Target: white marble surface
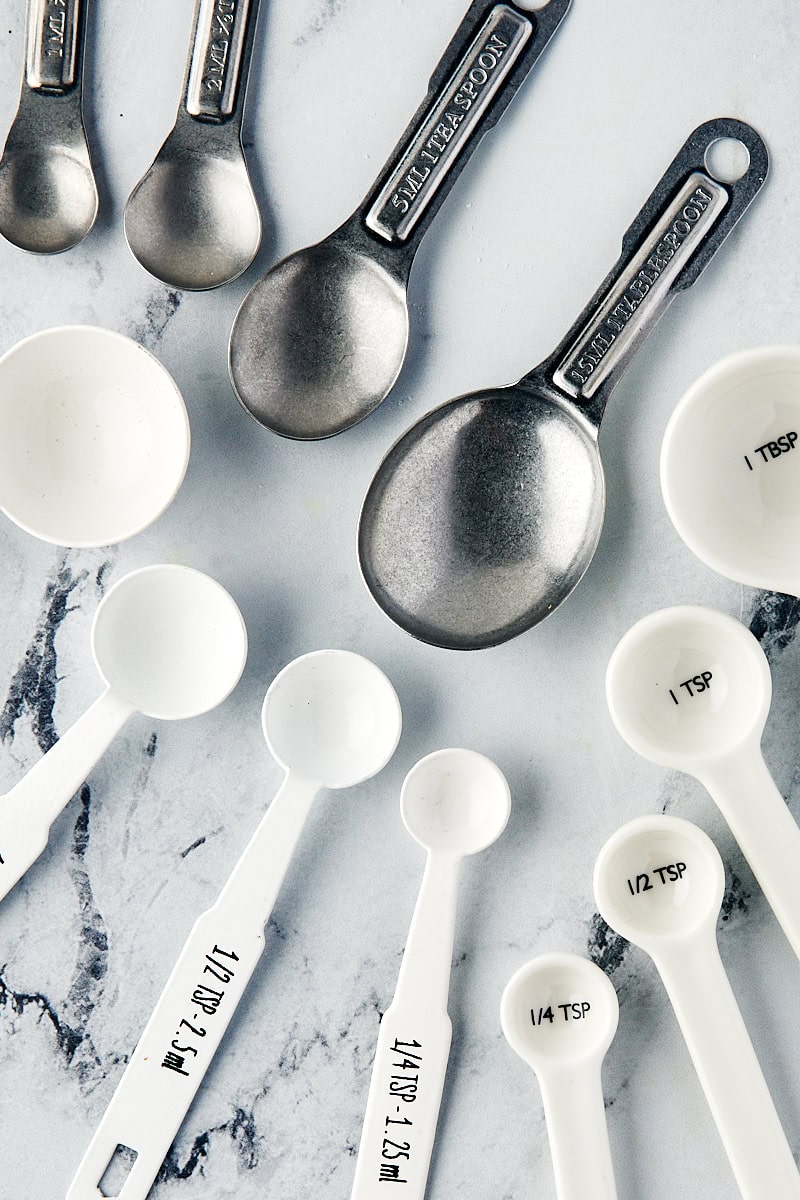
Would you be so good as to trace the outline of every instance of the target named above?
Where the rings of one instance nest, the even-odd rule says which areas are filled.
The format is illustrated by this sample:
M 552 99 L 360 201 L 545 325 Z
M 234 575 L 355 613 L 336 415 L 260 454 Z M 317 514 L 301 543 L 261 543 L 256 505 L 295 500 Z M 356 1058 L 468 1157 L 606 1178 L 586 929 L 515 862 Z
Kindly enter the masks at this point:
M 331 644 L 370 655 L 397 685 L 406 726 L 395 760 L 375 782 L 319 800 L 273 915 L 264 959 L 151 1194 L 156 1199 L 348 1196 L 379 1015 L 391 997 L 424 857 L 400 826 L 397 800 L 403 775 L 420 755 L 449 744 L 471 746 L 493 757 L 510 779 L 515 805 L 506 836 L 464 869 L 451 996 L 454 1043 L 428 1194 L 548 1200 L 555 1195 L 538 1089 L 499 1033 L 498 1002 L 505 981 L 531 954 L 558 948 L 597 953 L 590 871 L 602 841 L 628 817 L 664 809 L 697 820 L 722 850 L 731 889 L 719 943 L 793 1150 L 800 1154 L 799 967 L 715 808 L 697 783 L 637 759 L 613 730 L 604 705 L 604 666 L 617 640 L 640 615 L 673 602 L 710 603 L 762 629 L 773 667 L 775 699 L 763 746 L 779 786 L 799 816 L 800 655 L 796 606 L 724 581 L 696 562 L 671 530 L 660 499 L 656 463 L 663 429 L 676 401 L 701 370 L 735 348 L 797 339 L 799 302 L 800 128 L 797 121 L 800 14 L 793 0 L 578 0 L 550 51 L 466 171 L 422 245 L 411 279 L 410 357 L 391 398 L 365 423 L 325 444 L 287 444 L 255 426 L 236 403 L 225 369 L 227 333 L 244 290 L 273 259 L 330 231 L 359 201 L 421 97 L 430 70 L 466 6 L 459 0 L 264 0 L 245 122 L 247 149 L 267 232 L 258 261 L 242 280 L 209 295 L 174 295 L 147 276 L 127 251 L 120 224 L 124 202 L 172 123 L 188 40 L 192 0 L 94 1 L 87 61 L 87 123 L 101 185 L 102 216 L 88 240 L 62 257 L 39 260 L 0 243 L 0 350 L 45 325 L 95 322 L 140 338 L 173 372 L 187 399 L 195 439 L 187 480 L 173 507 L 149 532 L 118 549 L 63 553 L 1 522 L 0 657 L 8 690 L 0 722 L 0 785 L 9 787 L 100 690 L 87 635 L 102 590 L 130 568 L 159 560 L 189 563 L 218 577 L 240 602 L 250 631 L 251 653 L 242 685 L 219 711 L 179 726 L 134 719 L 53 828 L 49 849 L 0 908 L 0 1197 L 45 1200 L 62 1197 L 195 916 L 212 902 L 280 779 L 260 737 L 260 700 L 275 671 L 300 652 Z M 358 506 L 380 456 L 411 420 L 453 394 L 516 378 L 551 350 L 618 255 L 620 235 L 691 128 L 715 114 L 749 119 L 769 141 L 774 169 L 764 194 L 695 288 L 672 307 L 612 399 L 600 439 L 609 484 L 606 526 L 597 556 L 582 584 L 553 619 L 504 647 L 468 655 L 418 645 L 388 622 L 362 588 L 353 547 Z M 620 1031 L 606 1062 L 604 1084 L 620 1198 L 731 1200 L 737 1190 L 656 973 L 643 954 L 627 949 L 611 974 L 621 1000 Z M 24 0 L 6 0 L 0 31 L 0 129 L 13 118 L 22 53 Z

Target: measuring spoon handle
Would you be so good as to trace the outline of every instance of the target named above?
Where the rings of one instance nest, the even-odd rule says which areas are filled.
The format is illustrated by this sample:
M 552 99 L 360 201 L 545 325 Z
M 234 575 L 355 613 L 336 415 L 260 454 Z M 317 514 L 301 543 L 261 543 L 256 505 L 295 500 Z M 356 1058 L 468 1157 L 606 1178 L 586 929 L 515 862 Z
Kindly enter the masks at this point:
M 197 919 L 66 1195 L 68 1200 L 101 1200 L 100 1183 L 118 1145 L 136 1153 L 135 1161 L 118 1195 L 120 1200 L 145 1200 L 260 958 L 264 944 L 264 925 L 268 919 L 319 785 L 288 775 L 233 871 L 216 904 Z
M 768 151 L 758 132 L 739 120 L 719 118 L 699 126 L 685 143 L 624 236 L 621 257 L 552 356 L 523 380 L 540 389 L 543 380 L 575 404 L 598 427 L 609 395 L 641 343 L 675 296 L 693 284 L 763 187 L 768 171 Z M 708 161 L 711 146 L 722 139 L 735 139 L 746 148 L 750 163 L 739 179 L 729 183 L 716 176 Z
M 183 113 L 193 119 L 217 124 L 230 122 L 240 126 L 253 45 L 259 0 L 196 0 L 191 47 L 184 84 Z
M 0 799 L 0 901 L 5 896 L 44 850 L 52 823 L 80 787 L 122 727 L 135 710 L 108 688 L 103 694 L 28 772 L 12 790 Z
M 353 220 L 387 247 L 403 248 L 409 262 L 425 231 L 486 131 L 495 124 L 558 28 L 570 6 L 571 0 L 553 0 L 535 13 L 512 3 L 489 3 L 485 0 L 474 0 L 434 72 L 425 98 Z
M 765 1196 L 791 1200 L 800 1199 L 800 1177 L 763 1075 L 719 955 L 714 931 L 706 928 L 693 938 L 682 939 L 671 949 L 666 946 L 650 951 L 662 978 L 744 1200 L 764 1200 Z
M 609 1141 L 601 1079 L 601 1062 L 538 1074 L 555 1177 L 558 1200 L 618 1200 Z
M 376 1200 L 384 1194 L 384 1183 L 401 1183 L 406 1200 L 423 1200 L 425 1191 L 448 1062 L 452 1031 L 447 1005 L 454 938 L 459 859 L 430 852 L 412 920 L 394 999 L 381 1020 L 353 1186 L 352 1200 Z
M 796 955 L 800 958 L 800 830 L 766 766 L 757 746 L 750 745 L 703 772 L 699 777 L 711 795 L 729 826 Z
M 25 83 L 31 91 L 64 94 L 74 90 L 79 92 L 82 85 L 82 65 L 85 22 L 85 0 L 28 0 L 26 16 L 26 52 Z

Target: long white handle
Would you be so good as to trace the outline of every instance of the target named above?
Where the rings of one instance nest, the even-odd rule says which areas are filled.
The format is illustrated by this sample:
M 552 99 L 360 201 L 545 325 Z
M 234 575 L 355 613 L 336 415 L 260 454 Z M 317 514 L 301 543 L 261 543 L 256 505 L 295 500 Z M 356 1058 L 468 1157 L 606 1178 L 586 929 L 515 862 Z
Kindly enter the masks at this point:
M 617 1194 L 606 1121 L 599 1063 L 591 1063 L 576 1069 L 565 1070 L 559 1069 L 549 1073 L 537 1072 L 542 1094 L 558 1200 L 615 1200 Z
M 763 1200 L 774 1197 L 783 1200 L 800 1200 L 800 1177 L 720 958 L 713 931 L 702 931 L 694 939 L 682 940 L 672 949 L 650 950 L 668 993 L 694 1065 L 744 1200 Z
M 800 830 L 769 772 L 757 747 L 750 745 L 700 776 L 728 824 L 796 954 L 800 959 Z
M 394 998 L 381 1021 L 353 1187 L 351 1200 L 377 1200 L 385 1194 L 384 1183 L 400 1183 L 405 1200 L 423 1200 L 447 1069 L 452 1029 L 447 1007 L 455 925 L 459 859 L 430 852 L 414 912 Z
M 52 823 L 83 783 L 116 735 L 135 710 L 108 689 L 29 771 L 23 779 L 0 800 L 0 900 L 6 895 L 46 847 Z
M 99 1184 L 118 1145 L 134 1150 L 137 1158 L 119 1194 L 119 1200 L 145 1200 L 261 955 L 264 942 L 263 931 L 319 785 L 288 775 L 212 908 L 198 918 L 66 1195 L 68 1200 L 102 1200 Z

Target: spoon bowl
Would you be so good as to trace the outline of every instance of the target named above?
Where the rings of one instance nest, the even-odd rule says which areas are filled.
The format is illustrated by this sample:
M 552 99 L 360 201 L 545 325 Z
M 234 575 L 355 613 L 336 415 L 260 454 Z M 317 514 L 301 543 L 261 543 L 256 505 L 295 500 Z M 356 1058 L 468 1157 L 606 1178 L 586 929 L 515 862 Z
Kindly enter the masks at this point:
M 401 711 L 395 691 L 384 673 L 367 659 L 345 650 L 323 650 L 304 655 L 287 665 L 276 677 L 267 691 L 262 710 L 262 728 L 271 753 L 285 769 L 328 788 L 337 789 L 353 786 L 375 775 L 394 753 L 401 732 Z
M 690 822 L 676 817 L 646 816 L 627 823 L 605 844 L 597 860 L 594 875 L 594 891 L 600 914 L 611 927 L 632 943 L 650 952 L 654 946 L 676 939 L 692 937 L 710 926 L 714 930 L 724 894 L 724 871 L 719 854 L 707 835 Z
M 683 395 L 668 424 L 662 447 L 660 469 L 662 491 L 669 516 L 683 541 L 696 556 L 722 575 L 748 585 L 800 596 L 800 348 L 787 346 L 761 348 L 729 356 L 712 367 Z
M 0 233 L 13 244 L 32 253 L 45 254 L 60 253 L 79 243 L 94 225 L 98 208 L 98 194 L 88 155 L 80 156 L 69 146 L 51 145 L 39 150 L 7 149 L 0 160 Z
M 319 439 L 334 435 L 368 415 L 390 390 L 402 366 L 408 339 L 408 315 L 405 289 L 399 280 L 377 262 L 342 243 L 324 242 L 294 253 L 275 266 L 254 285 L 240 307 L 230 345 L 230 372 L 238 398 L 252 417 L 283 436 L 299 439 Z
M 241 676 L 247 653 L 247 636 L 241 613 L 227 591 L 211 577 L 188 567 L 160 563 L 127 574 L 112 587 L 99 606 L 92 626 L 92 650 L 100 675 L 119 697 L 150 718 L 174 720 L 197 716 L 219 705 L 231 692 Z
M 504 830 L 510 814 L 511 798 L 508 783 L 499 768 L 483 755 L 464 749 L 448 749 L 435 752 L 421 759 L 407 775 L 401 791 L 401 814 L 405 827 L 414 839 L 429 851 L 460 857 L 477 853 L 492 844 Z
M 500 1014 L 503 1033 L 513 1050 L 535 1071 L 548 1071 L 559 1067 L 568 1070 L 603 1059 L 614 1037 L 618 1025 L 619 1007 L 615 989 L 604 972 L 588 959 L 568 953 L 551 953 L 536 957 L 517 971 L 506 986 L 502 996 Z
M 738 750 L 745 743 L 759 744 L 771 702 L 771 675 L 763 650 L 751 633 L 734 618 L 701 606 L 677 606 L 646 616 L 632 627 L 614 650 L 607 669 L 606 692 L 611 718 L 624 740 L 643 757 L 660 764 L 696 773 L 706 763 Z
M 168 140 L 153 164 L 129 197 L 124 214 L 125 237 L 133 254 L 150 273 L 172 287 L 189 290 L 208 290 L 235 279 L 250 265 L 260 245 L 262 233 L 261 218 L 244 160 L 187 151 L 172 153 Z
M 101 546 L 122 541 L 148 527 L 169 505 L 183 481 L 189 457 L 190 433 L 185 404 L 171 376 L 152 354 L 121 334 L 88 325 L 45 329 L 14 345 L 0 360 L 0 507 L 19 527 L 47 542 L 74 547 Z

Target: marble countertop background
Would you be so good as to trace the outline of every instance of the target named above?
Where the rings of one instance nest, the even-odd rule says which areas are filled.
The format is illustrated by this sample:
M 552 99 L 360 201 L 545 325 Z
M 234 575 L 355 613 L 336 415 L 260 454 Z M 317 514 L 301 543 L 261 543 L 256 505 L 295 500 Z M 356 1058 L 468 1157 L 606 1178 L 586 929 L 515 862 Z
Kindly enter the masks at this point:
M 620 1200 L 732 1200 L 737 1190 L 661 985 L 649 959 L 606 934 L 595 913 L 590 878 L 599 846 L 627 818 L 664 809 L 696 820 L 717 842 L 729 873 L 720 949 L 793 1150 L 800 1155 L 800 968 L 722 820 L 698 783 L 638 759 L 613 730 L 604 703 L 604 667 L 619 638 L 639 616 L 671 603 L 709 603 L 741 619 L 759 635 L 773 665 L 774 701 L 763 750 L 781 790 L 800 817 L 800 647 L 797 602 L 739 587 L 712 574 L 680 544 L 662 508 L 656 464 L 665 423 L 684 390 L 714 360 L 741 347 L 798 340 L 800 192 L 800 13 L 794 0 L 577 0 L 549 52 L 469 165 L 422 245 L 410 282 L 411 338 L 408 362 L 390 399 L 362 425 L 326 443 L 286 443 L 255 425 L 237 404 L 227 376 L 226 344 L 236 307 L 258 274 L 280 256 L 331 231 L 359 202 L 422 96 L 430 71 L 467 5 L 454 0 L 263 0 L 244 135 L 266 231 L 258 261 L 241 280 L 210 294 L 174 293 L 150 278 L 126 250 L 121 209 L 173 122 L 189 37 L 193 0 L 93 0 L 87 54 L 86 120 L 101 190 L 101 218 L 83 245 L 60 257 L 36 259 L 0 242 L 0 351 L 46 325 L 96 322 L 137 338 L 163 360 L 184 392 L 193 428 L 193 455 L 183 490 L 162 520 L 130 544 L 101 551 L 58 551 L 0 520 L 0 787 L 9 787 L 100 692 L 88 645 L 92 616 L 105 589 L 129 569 L 159 560 L 191 564 L 217 577 L 240 603 L 250 632 L 250 659 L 240 687 L 216 713 L 179 725 L 134 718 L 53 828 L 49 849 L 0 907 L 0 1198 L 55 1200 L 64 1193 L 196 915 L 212 903 L 280 780 L 260 736 L 259 705 L 271 677 L 295 655 L 327 645 L 357 649 L 384 667 L 400 694 L 406 726 L 395 760 L 370 784 L 319 798 L 269 926 L 265 956 L 151 1194 L 154 1200 L 348 1197 L 380 1014 L 391 998 L 424 859 L 401 825 L 397 800 L 403 776 L 419 756 L 446 745 L 466 745 L 491 756 L 509 777 L 515 806 L 506 835 L 464 868 L 450 1002 L 455 1034 L 428 1195 L 550 1200 L 555 1196 L 538 1087 L 499 1032 L 499 996 L 510 975 L 533 954 L 557 948 L 590 953 L 609 971 L 621 999 L 620 1030 L 606 1061 L 604 1084 Z M 506 646 L 468 655 L 416 644 L 377 610 L 360 581 L 354 547 L 358 506 L 383 452 L 414 419 L 451 395 L 516 379 L 552 349 L 617 257 L 622 233 L 691 129 L 718 114 L 748 119 L 767 139 L 774 167 L 763 195 L 695 287 L 671 308 L 612 398 L 600 437 L 609 490 L 606 526 L 596 558 L 579 588 L 549 621 Z M 24 0 L 5 0 L 0 31 L 0 130 L 12 121 L 22 60 Z

